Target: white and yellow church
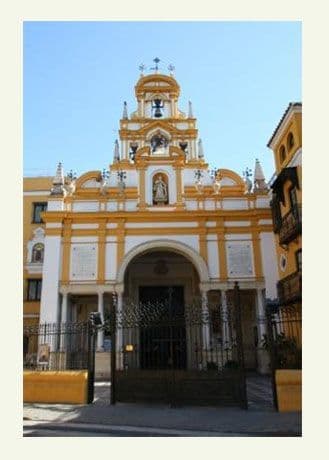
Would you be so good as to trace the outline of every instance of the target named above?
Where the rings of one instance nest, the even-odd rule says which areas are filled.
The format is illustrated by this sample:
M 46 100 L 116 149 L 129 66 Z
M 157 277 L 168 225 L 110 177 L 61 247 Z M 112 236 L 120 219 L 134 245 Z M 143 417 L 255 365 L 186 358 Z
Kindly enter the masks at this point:
M 191 104 L 186 114 L 179 109 L 180 88 L 172 73 L 166 75 L 156 71 L 150 75 L 141 74 L 135 87 L 136 110 L 129 115 L 126 102 L 120 122 L 119 141 L 115 142 L 113 160 L 108 169 L 89 171 L 79 177 L 64 173 L 63 165 L 59 164 L 54 177 L 24 178 L 24 324 L 51 323 L 87 320 L 89 312 L 98 311 L 104 319 L 115 292 L 119 312 L 128 300 L 136 302 L 154 294 L 154 288 L 171 286 L 181 290 L 185 303 L 199 298 L 203 309 L 214 308 L 220 304 L 224 310 L 232 295 L 234 283 L 238 281 L 241 291 L 243 328 L 246 367 L 265 372 L 265 364 L 259 347 L 265 330 L 265 298 L 274 299 L 277 295 L 278 272 L 269 191 L 260 163 L 256 161 L 253 184 L 246 173 L 245 178 L 221 165 L 213 171 L 209 171 Z M 97 355 L 106 355 L 106 336 L 100 331 L 97 340 Z

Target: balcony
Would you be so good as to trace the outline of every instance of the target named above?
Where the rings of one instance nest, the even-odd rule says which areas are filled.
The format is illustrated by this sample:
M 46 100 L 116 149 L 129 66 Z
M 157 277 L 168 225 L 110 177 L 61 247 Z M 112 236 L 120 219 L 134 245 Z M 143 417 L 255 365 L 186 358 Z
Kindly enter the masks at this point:
M 279 281 L 277 285 L 279 301 L 281 305 L 288 305 L 288 304 L 301 301 L 302 297 L 302 277 L 301 272 L 298 271 L 293 273 L 285 278 Z
M 290 210 L 282 219 L 281 225 L 279 229 L 279 244 L 287 244 L 298 236 L 302 233 L 302 218 L 301 205 L 298 205 Z

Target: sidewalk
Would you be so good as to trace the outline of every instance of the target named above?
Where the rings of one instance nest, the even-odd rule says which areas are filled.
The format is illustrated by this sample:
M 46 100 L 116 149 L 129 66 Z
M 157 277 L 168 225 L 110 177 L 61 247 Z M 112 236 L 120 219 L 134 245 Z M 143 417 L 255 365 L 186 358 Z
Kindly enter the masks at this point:
M 118 403 L 114 406 L 109 405 L 109 394 L 110 388 L 108 384 L 96 383 L 95 390 L 95 400 L 93 404 L 87 405 L 47 404 L 24 404 L 23 415 L 27 425 L 32 422 L 46 422 L 58 427 L 61 425 L 70 426 L 74 424 L 101 429 L 121 430 L 126 432 L 137 433 L 141 429 L 161 434 L 161 430 L 172 431 L 173 436 L 193 435 L 192 431 L 199 434 L 193 436 L 238 436 L 301 436 L 301 413 L 279 413 L 270 408 L 259 409 L 253 408 L 246 410 L 234 407 L 189 407 L 171 408 L 166 405 L 157 405 Z M 188 435 L 187 431 L 191 431 Z

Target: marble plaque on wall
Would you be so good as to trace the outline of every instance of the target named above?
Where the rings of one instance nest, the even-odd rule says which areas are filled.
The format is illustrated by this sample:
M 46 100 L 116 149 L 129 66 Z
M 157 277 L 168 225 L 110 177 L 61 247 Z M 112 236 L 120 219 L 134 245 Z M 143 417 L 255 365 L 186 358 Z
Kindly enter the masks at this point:
M 227 243 L 226 247 L 227 255 L 228 275 L 232 277 L 249 277 L 254 275 L 253 265 L 252 244 L 251 242 L 236 242 Z
M 97 244 L 77 244 L 72 246 L 71 259 L 71 278 L 78 280 L 91 280 L 96 279 L 97 266 L 96 262 Z

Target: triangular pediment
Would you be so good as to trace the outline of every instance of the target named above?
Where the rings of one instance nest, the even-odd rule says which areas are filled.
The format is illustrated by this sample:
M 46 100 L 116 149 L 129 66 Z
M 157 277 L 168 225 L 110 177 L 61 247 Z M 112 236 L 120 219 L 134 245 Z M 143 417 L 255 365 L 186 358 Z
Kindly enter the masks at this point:
M 154 120 L 147 124 L 142 127 L 139 131 L 139 133 L 145 136 L 151 131 L 158 129 L 165 131 L 171 134 L 181 134 L 181 130 L 179 130 L 171 123 L 167 121 L 158 120 Z

